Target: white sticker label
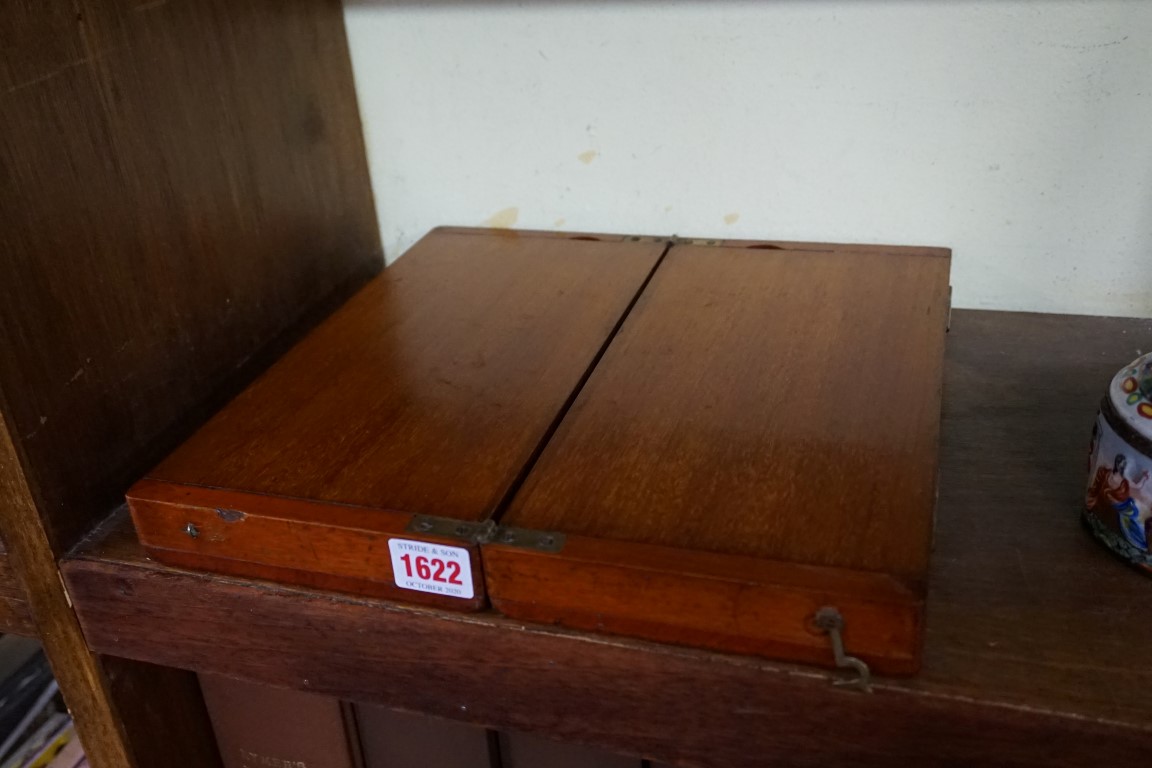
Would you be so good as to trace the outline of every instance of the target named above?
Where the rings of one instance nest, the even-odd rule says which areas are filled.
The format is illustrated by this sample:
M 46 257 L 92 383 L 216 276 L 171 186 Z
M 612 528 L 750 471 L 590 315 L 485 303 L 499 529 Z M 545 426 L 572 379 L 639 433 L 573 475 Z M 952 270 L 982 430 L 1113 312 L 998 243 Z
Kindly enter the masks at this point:
M 396 585 L 401 588 L 466 599 L 473 598 L 474 592 L 469 551 L 464 548 L 403 539 L 391 539 L 389 543 L 393 572 Z

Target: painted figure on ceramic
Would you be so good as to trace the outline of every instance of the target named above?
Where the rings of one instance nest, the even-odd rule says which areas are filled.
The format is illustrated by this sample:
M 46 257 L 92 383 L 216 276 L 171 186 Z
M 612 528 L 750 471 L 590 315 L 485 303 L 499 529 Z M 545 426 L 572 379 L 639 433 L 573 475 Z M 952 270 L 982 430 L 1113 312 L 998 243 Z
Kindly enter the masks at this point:
M 1082 516 L 1083 522 L 1099 540 L 1113 552 L 1146 571 L 1152 574 L 1152 484 L 1147 482 L 1152 474 L 1152 353 L 1143 356 L 1119 371 L 1113 378 L 1098 414 L 1091 441 L 1088 480 Z
M 1148 571 L 1152 571 L 1152 491 L 1152 458 L 1135 449 L 1121 437 L 1101 412 L 1093 431 L 1090 451 L 1089 480 L 1085 493 L 1083 519 L 1096 537 L 1117 554 Z
M 1088 509 L 1095 512 L 1105 525 L 1124 535 L 1128 542 L 1139 549 L 1147 551 L 1148 547 L 1146 528 L 1149 512 L 1152 508 L 1144 495 L 1144 487 L 1150 474 L 1146 469 L 1132 484 L 1126 476 L 1128 461 L 1124 454 L 1118 453 L 1114 458 L 1111 467 L 1105 466 L 1099 467 L 1089 488 L 1085 503 Z M 1133 491 L 1144 500 L 1143 511 L 1133 495 Z

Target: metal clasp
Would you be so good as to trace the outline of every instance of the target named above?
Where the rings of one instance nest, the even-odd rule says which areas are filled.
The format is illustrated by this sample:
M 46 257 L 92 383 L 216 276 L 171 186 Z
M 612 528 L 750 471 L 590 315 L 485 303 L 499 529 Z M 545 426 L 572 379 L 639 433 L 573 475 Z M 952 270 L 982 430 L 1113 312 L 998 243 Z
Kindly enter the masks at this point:
M 470 544 L 480 544 L 499 543 L 549 553 L 559 552 L 565 544 L 565 535 L 558 532 L 540 531 L 500 526 L 490 519 L 481 523 L 460 521 L 455 519 L 420 514 L 414 515 L 406 528 L 406 532 L 458 539 Z
M 835 679 L 833 684 L 837 686 L 852 687 L 866 693 L 871 693 L 871 674 L 868 665 L 860 659 L 845 653 L 841 634 L 845 624 L 843 617 L 836 607 L 824 606 L 817 611 L 814 618 L 815 626 L 829 634 L 835 663 L 838 668 L 854 670 L 856 674 L 852 677 Z

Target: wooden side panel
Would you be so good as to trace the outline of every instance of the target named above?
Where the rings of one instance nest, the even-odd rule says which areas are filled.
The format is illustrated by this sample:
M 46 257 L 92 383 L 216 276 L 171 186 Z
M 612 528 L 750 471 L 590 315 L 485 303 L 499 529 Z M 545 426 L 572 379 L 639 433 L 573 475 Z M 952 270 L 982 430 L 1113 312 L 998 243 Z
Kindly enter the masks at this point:
M 500 522 L 509 525 L 592 537 L 893 574 L 912 583 L 924 579 L 935 496 L 949 260 L 914 253 L 789 251 L 677 245 L 669 253 Z
M 38 523 L 37 511 L 4 422 L 0 417 L 0 526 L 11 548 L 11 559 L 28 593 L 37 631 L 93 767 L 114 768 L 168 765 L 192 768 L 220 768 L 194 675 L 137 661 L 96 656 L 88 649 L 43 528 Z
M 407 513 L 197 487 L 143 480 L 130 490 L 129 501 L 139 538 L 155 558 L 172 565 L 209 570 L 214 572 L 437 606 L 451 610 L 476 610 L 486 605 L 486 592 L 478 546 L 452 538 L 442 538 L 406 531 L 413 516 Z M 419 592 L 396 585 L 388 546 L 391 539 L 415 540 L 464 550 L 471 565 L 472 598 Z
M 339 2 L 281 3 L 264 0 L 179 2 L 15 0 L 0 13 L 0 422 L 0 532 L 25 586 L 30 611 L 94 767 L 219 766 L 202 718 L 198 688 L 179 672 L 90 655 L 57 572 L 56 560 L 117 503 L 126 487 L 224 398 L 231 382 L 248 376 L 271 341 L 379 269 L 381 254 Z
M 844 645 L 881 675 L 911 675 L 918 670 L 923 634 L 923 597 L 887 575 L 776 562 L 745 557 L 569 536 L 561 553 L 544 553 L 503 545 L 482 545 L 484 569 L 493 607 L 507 616 L 535 622 L 630 636 L 695 647 L 835 666 L 828 635 L 813 623 L 819 609 L 834 606 L 845 619 Z
M 58 682 L 75 719 L 79 735 L 89 752 L 94 766 L 132 766 L 130 748 L 119 729 L 119 714 L 114 704 L 101 666 L 88 649 L 59 577 L 53 552 L 43 528 L 39 524 L 39 516 L 19 462 L 7 425 L 0 413 L 0 511 L 0 521 L 12 563 L 20 574 L 36 614 L 37 629 Z

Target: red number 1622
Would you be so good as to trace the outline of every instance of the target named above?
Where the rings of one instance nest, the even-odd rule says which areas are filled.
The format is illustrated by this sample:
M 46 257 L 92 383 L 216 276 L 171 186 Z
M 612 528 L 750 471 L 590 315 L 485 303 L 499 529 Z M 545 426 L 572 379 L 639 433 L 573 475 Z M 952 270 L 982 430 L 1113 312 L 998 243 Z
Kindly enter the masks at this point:
M 409 554 L 404 554 L 401 559 L 404 563 L 408 578 L 416 576 L 421 579 L 457 585 L 462 585 L 460 578 L 461 569 L 459 563 L 452 561 L 446 562 L 438 558 L 429 558 L 421 555 L 414 558 Z

